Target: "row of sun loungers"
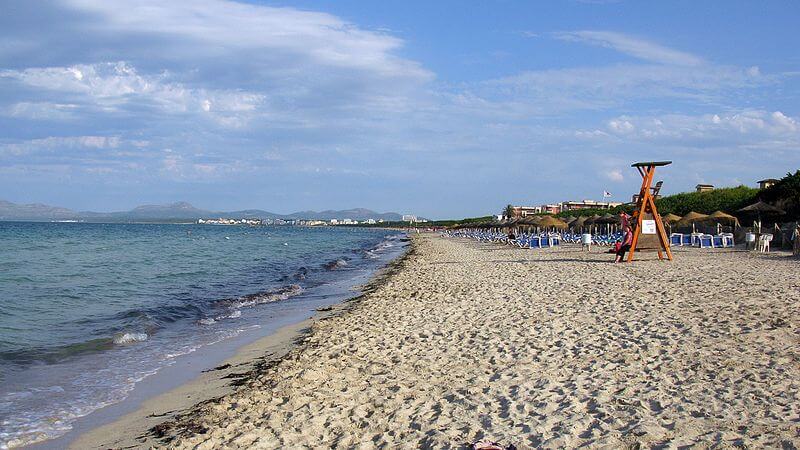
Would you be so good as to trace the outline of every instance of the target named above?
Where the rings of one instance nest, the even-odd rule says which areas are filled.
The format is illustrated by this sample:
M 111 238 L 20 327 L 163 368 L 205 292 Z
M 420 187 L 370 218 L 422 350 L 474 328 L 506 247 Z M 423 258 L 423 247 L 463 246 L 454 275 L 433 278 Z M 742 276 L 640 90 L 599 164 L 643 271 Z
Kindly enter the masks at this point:
M 685 246 L 684 247 L 711 248 L 730 248 L 734 247 L 734 235 L 730 233 L 726 233 L 715 235 L 696 233 L 690 234 L 672 233 L 670 236 L 670 245 L 673 247 Z
M 488 243 L 498 243 L 533 249 L 554 247 L 559 245 L 563 242 L 568 243 L 580 244 L 585 242 L 582 234 L 569 232 L 560 233 L 521 234 L 511 239 L 507 233 L 483 230 L 445 230 L 442 235 L 450 237 L 464 237 Z M 691 234 L 671 233 L 670 238 L 670 246 L 675 247 L 718 248 L 734 248 L 734 235 L 730 233 L 715 235 L 696 233 Z M 592 245 L 605 246 L 611 246 L 622 240 L 622 232 L 591 236 Z
M 508 234 L 488 231 L 458 230 L 446 231 L 442 234 L 449 237 L 460 237 L 469 238 L 488 243 L 499 243 L 516 246 L 523 248 L 547 248 L 560 245 L 562 239 L 560 235 L 556 233 L 536 234 L 521 234 L 513 238 L 509 238 Z
M 595 235 L 591 235 L 591 241 L 592 245 L 605 246 L 613 246 L 617 241 L 622 241 L 623 237 L 622 232 L 617 232 L 615 233 Z M 583 234 L 579 233 L 571 233 L 567 232 L 562 234 L 563 241 L 568 243 L 583 244 Z

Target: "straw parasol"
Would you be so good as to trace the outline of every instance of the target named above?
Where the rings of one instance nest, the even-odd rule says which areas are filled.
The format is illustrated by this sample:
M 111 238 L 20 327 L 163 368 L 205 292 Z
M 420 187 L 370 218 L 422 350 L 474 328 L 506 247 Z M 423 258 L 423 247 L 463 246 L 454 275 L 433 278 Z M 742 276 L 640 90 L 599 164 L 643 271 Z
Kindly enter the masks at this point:
M 722 232 L 722 222 L 733 224 L 734 226 L 738 224 L 738 219 L 733 216 L 719 210 L 709 215 L 706 221 L 716 223 L 717 227 L 717 234 Z
M 538 225 L 542 218 L 543 217 L 538 215 L 534 215 L 532 216 L 527 216 L 525 219 L 529 224 L 534 225 Z
M 527 216 L 529 217 L 524 217 L 520 219 L 517 223 L 517 225 L 529 227 L 538 225 L 538 219 L 534 218 L 537 216 Z
M 757 216 L 757 227 L 760 233 L 761 227 L 761 220 L 762 216 L 776 215 L 780 215 L 784 214 L 784 211 L 778 208 L 763 202 L 764 201 L 758 201 L 758 202 L 740 209 L 737 212 L 752 216 L 753 215 Z
M 608 225 L 606 231 L 610 233 L 611 229 L 611 225 L 617 224 L 621 224 L 621 220 L 618 216 L 608 213 L 594 220 L 593 223 L 596 225 L 601 225 L 603 224 Z
M 514 226 L 518 223 L 520 219 L 518 218 L 511 218 L 505 220 L 501 222 L 501 227 L 504 228 L 509 228 Z
M 681 218 L 680 216 L 673 214 L 670 213 L 662 217 L 662 222 L 666 224 L 669 228 L 669 233 L 672 234 L 672 224 L 678 222 Z
M 735 224 L 739 222 L 737 218 L 722 211 L 718 210 L 708 216 L 708 221 L 716 222 L 720 223 L 722 222 L 726 222 Z
M 542 228 L 556 228 L 563 229 L 567 228 L 567 224 L 563 221 L 559 219 L 552 216 L 545 216 L 539 221 L 538 226 Z
M 587 217 L 583 216 L 582 217 L 578 217 L 576 220 L 569 224 L 569 225 L 573 230 L 583 228 L 587 219 Z
M 608 213 L 600 217 L 595 220 L 594 221 L 595 224 L 616 224 L 620 223 L 620 218 L 617 216 Z
M 596 214 L 587 219 L 584 223 L 584 226 L 588 226 L 592 227 L 591 230 L 593 233 L 595 230 L 596 221 L 602 217 Z
M 692 231 L 695 232 L 695 225 L 697 222 L 701 222 L 707 219 L 708 215 L 691 211 L 679 220 L 676 225 L 679 226 L 686 226 L 690 224 L 692 225 Z

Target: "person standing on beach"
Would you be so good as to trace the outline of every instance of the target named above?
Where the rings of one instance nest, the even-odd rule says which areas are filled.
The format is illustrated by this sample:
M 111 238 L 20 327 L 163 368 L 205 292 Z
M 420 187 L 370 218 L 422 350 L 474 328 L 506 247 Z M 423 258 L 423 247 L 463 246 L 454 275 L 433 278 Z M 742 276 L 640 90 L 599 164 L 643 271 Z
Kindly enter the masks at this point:
M 627 251 L 630 250 L 633 238 L 633 234 L 630 226 L 627 222 L 624 227 L 623 239 L 620 247 L 616 254 L 616 258 L 614 263 L 622 262 Z
M 623 228 L 631 226 L 630 225 L 630 217 L 626 212 L 621 210 L 619 213 L 620 223 L 620 224 Z

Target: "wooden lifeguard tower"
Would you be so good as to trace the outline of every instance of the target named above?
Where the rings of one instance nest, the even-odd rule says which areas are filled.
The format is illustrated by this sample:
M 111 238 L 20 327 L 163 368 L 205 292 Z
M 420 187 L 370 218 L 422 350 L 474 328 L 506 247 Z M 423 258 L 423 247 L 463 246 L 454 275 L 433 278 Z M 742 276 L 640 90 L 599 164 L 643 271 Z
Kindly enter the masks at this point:
M 654 193 L 651 187 L 654 178 L 655 168 L 671 164 L 671 161 L 661 161 L 659 162 L 639 162 L 632 164 L 639 172 L 643 179 L 632 221 L 633 237 L 630 250 L 627 256 L 627 261 L 632 262 L 636 251 L 657 251 L 659 260 L 663 260 L 665 255 L 669 261 L 673 259 L 667 234 L 665 230 L 663 221 L 658 213 L 655 203 Z

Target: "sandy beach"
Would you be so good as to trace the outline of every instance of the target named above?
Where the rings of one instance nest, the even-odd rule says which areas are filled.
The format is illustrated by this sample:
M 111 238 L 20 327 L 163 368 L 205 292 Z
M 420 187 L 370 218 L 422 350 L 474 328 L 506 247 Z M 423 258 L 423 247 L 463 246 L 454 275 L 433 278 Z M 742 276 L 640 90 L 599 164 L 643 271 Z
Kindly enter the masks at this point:
M 600 248 L 587 253 L 576 247 L 531 251 L 428 234 L 415 237 L 413 250 L 380 285 L 338 313 L 314 322 L 303 341 L 277 362 L 257 366 L 233 393 L 192 407 L 189 412 L 158 426 L 142 444 L 176 448 L 463 448 L 464 443 L 486 439 L 523 448 L 547 447 L 666 448 L 693 446 L 794 448 L 800 446 L 800 281 L 797 261 L 781 253 L 762 255 L 739 251 L 677 249 L 673 263 L 650 260 L 614 266 Z

